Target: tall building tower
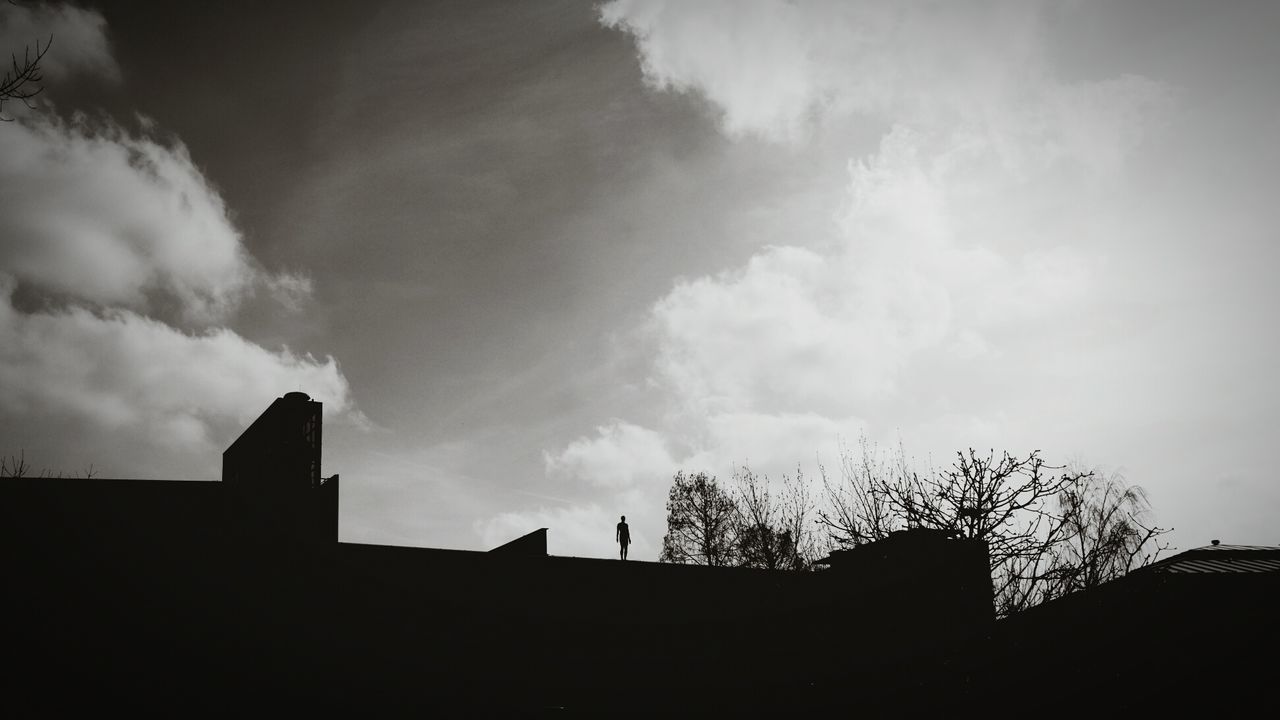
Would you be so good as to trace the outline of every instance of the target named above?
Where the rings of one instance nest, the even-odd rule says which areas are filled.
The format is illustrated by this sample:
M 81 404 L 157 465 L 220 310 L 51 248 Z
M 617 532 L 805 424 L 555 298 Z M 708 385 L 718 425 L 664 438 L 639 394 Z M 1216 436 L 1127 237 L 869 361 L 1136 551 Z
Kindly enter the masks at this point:
M 337 542 L 338 477 L 322 478 L 321 471 L 322 404 L 301 392 L 290 392 L 277 399 L 224 451 L 222 477 L 232 504 L 234 521 L 241 534 L 251 540 L 294 542 Z

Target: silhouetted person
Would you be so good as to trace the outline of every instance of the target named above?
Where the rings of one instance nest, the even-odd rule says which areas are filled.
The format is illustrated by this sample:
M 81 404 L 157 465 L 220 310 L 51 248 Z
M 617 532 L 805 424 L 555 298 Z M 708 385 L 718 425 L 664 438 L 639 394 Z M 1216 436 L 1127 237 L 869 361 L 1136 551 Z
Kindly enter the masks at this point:
M 621 521 L 617 524 L 616 539 L 620 546 L 620 555 L 622 560 L 627 560 L 628 547 L 630 543 L 629 527 L 625 520 L 625 515 L 621 517 Z

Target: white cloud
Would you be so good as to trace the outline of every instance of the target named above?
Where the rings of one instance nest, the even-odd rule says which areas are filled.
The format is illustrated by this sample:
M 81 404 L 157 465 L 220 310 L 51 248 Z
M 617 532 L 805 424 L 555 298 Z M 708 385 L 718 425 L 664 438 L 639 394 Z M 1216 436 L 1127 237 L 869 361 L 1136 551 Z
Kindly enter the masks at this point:
M 683 412 L 707 421 L 723 413 L 768 413 L 799 418 L 813 412 L 840 422 L 901 393 L 901 374 L 917 357 L 961 350 L 970 357 L 993 350 L 993 338 L 1065 311 L 1091 291 L 1091 258 L 1063 245 L 1057 232 L 1047 231 L 1040 237 L 1019 237 L 990 221 L 999 206 L 1027 190 L 990 172 L 992 149 L 981 151 L 971 142 L 936 151 L 929 139 L 900 128 L 887 135 L 875 157 L 852 165 L 842 244 L 823 251 L 786 246 L 763 249 L 741 268 L 681 283 L 654 306 L 649 331 L 658 340 L 653 379 Z M 981 190 L 973 182 L 987 178 Z
M 291 312 L 299 312 L 312 299 L 313 291 L 313 285 L 310 278 L 301 274 L 284 272 L 266 278 L 266 285 L 271 295 L 278 303 Z
M 758 473 L 775 477 L 785 474 L 793 475 L 799 466 L 812 468 L 822 452 L 831 449 L 839 439 L 857 438 L 865 429 L 865 421 L 857 417 L 833 418 L 812 412 L 798 413 L 772 412 L 718 413 L 706 418 L 706 437 L 701 450 L 683 461 L 680 466 L 694 472 L 703 471 L 725 478 L 735 466 L 748 466 Z M 823 462 L 832 461 L 829 453 Z
M 1055 81 L 1044 61 L 1039 13 L 1033 4 L 673 3 L 616 1 L 601 8 L 602 23 L 635 35 L 645 76 L 655 89 L 698 93 L 718 109 L 725 134 L 802 143 L 819 124 L 831 135 L 872 115 L 889 126 L 873 155 L 850 157 L 847 198 L 835 239 L 780 238 L 736 268 L 682 281 L 653 305 L 640 347 L 656 347 L 649 382 L 669 408 L 661 423 L 642 432 L 622 420 L 549 456 L 548 471 L 569 484 L 585 476 L 564 471 L 564 458 L 590 458 L 593 475 L 628 482 L 639 457 L 724 477 L 741 462 L 772 475 L 812 466 L 816 453 L 830 458 L 839 440 L 867 431 L 880 438 L 904 428 L 886 426 L 907 418 L 931 448 L 1000 439 L 1010 420 L 1001 401 L 966 407 L 989 363 L 1005 363 L 1005 382 L 1037 372 L 1024 348 L 1076 321 L 1097 293 L 1096 272 L 1106 261 L 1105 248 L 1079 240 L 1100 187 L 1119 180 L 1127 159 L 1169 103 L 1167 87 L 1136 76 L 1071 85 Z M 655 501 L 670 480 L 642 489 Z M 662 518 L 654 517 L 648 531 L 660 538 Z M 576 517 L 577 507 L 545 520 Z
M 160 294 L 177 303 L 185 319 L 208 322 L 225 316 L 257 278 L 221 198 L 195 166 L 184 145 L 165 146 L 145 136 L 134 136 L 111 122 L 94 122 L 82 117 L 66 123 L 42 114 L 11 124 L 0 137 L 0 266 L 21 282 L 35 288 L 99 306 L 124 307 L 146 312 Z
M 1082 162 L 1104 177 L 1115 175 L 1121 171 L 1127 158 L 1140 143 L 1170 125 L 1169 116 L 1175 108 L 1177 92 L 1167 85 L 1138 75 L 1128 74 L 1117 78 L 1056 86 L 1048 92 L 1045 104 L 1050 121 L 1046 139 L 1060 156 Z
M 673 461 L 661 435 L 649 429 L 625 422 L 617 421 L 597 428 L 596 438 L 581 437 L 573 441 L 556 456 L 543 452 L 547 475 L 558 479 L 609 488 L 624 488 L 655 477 L 665 480 L 670 476 Z
M 42 72 L 48 79 L 56 81 L 77 73 L 91 74 L 110 81 L 119 81 L 120 70 L 110 51 L 105 18 L 97 11 L 56 3 L 20 4 L 2 3 L 0 7 L 0 49 L 8 60 L 10 53 L 22 57 L 24 47 L 34 53 L 37 41 L 42 49 L 51 37 L 53 44 L 41 63 Z
M 778 140 L 804 139 L 814 126 L 858 114 L 918 120 L 988 117 L 1002 108 L 1005 95 L 1024 86 L 1043 67 L 1036 3 L 1016 2 L 945 3 L 905 2 L 713 2 L 688 3 L 634 0 L 616 0 L 601 6 L 600 17 L 605 26 L 627 31 L 635 37 L 646 80 L 657 88 L 701 93 L 720 110 L 723 128 L 730 136 L 757 135 Z
M 256 417 L 272 398 L 300 389 L 324 403 L 327 416 L 367 427 L 368 421 L 353 405 L 350 389 L 335 360 L 261 347 L 224 326 L 243 299 L 260 286 L 295 313 L 311 293 L 310 280 L 296 273 L 269 275 L 251 259 L 222 199 L 179 141 L 162 142 L 153 138 L 154 123 L 144 120 L 137 134 L 109 121 L 76 116 L 69 121 L 35 110 L 4 126 L 0 141 L 0 425 L 21 428 L 25 419 L 74 422 L 110 453 L 114 447 L 151 448 L 173 455 L 200 459 L 217 450 Z M 65 43 L 91 31 L 99 41 L 62 53 L 50 73 L 86 68 L 111 77 L 115 67 L 107 53 L 102 16 L 73 9 L 41 6 L 27 15 L 7 13 L 23 22 L 53 24 Z M 10 437 L 18 445 L 37 441 L 55 465 L 85 444 L 72 437 L 52 438 Z M 117 465 L 113 472 L 127 475 L 136 469 Z M 92 458 L 100 466 L 123 458 Z
M 145 436 L 158 445 L 173 444 L 204 450 L 223 431 L 245 427 L 275 397 L 300 388 L 322 403 L 329 417 L 354 410 L 350 390 L 335 361 L 295 355 L 287 349 L 272 353 L 225 328 L 198 334 L 188 334 L 124 309 L 97 314 L 80 307 L 55 312 L 26 314 L 15 309 L 11 302 L 13 281 L 0 282 L 0 399 L 0 406 L 6 414 L 20 415 L 36 410 L 87 419 L 106 432 Z

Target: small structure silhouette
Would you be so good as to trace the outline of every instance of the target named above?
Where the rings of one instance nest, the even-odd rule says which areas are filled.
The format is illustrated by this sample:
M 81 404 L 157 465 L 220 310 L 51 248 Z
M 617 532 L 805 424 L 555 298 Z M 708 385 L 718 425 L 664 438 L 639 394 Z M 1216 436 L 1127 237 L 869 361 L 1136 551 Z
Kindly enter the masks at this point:
M 620 546 L 620 556 L 623 561 L 627 559 L 628 548 L 631 541 L 628 523 L 627 525 L 625 515 L 623 515 L 620 522 L 617 524 L 616 535 L 616 540 Z
M 539 528 L 539 529 L 490 550 L 490 553 L 531 557 L 547 557 L 547 528 Z

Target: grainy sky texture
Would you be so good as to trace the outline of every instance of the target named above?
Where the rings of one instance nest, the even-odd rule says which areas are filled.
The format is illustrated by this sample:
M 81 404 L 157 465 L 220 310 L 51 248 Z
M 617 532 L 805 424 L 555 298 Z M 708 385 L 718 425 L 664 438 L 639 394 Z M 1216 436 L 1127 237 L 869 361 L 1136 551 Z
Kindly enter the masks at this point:
M 983 2 L 143 3 L 0 5 L 0 41 L 6 53 L 53 33 L 39 109 L 6 106 L 0 133 L 0 453 L 24 452 L 38 468 L 122 477 L 218 478 L 221 451 L 274 397 L 300 388 L 326 404 L 325 474 L 342 474 L 341 538 L 346 541 L 483 549 L 546 526 L 552 554 L 611 557 L 618 514 L 631 521 L 634 559 L 657 557 L 671 475 L 678 469 L 727 477 L 742 463 L 774 477 L 800 469 L 810 478 L 862 435 L 939 467 L 971 445 L 1118 471 L 1147 489 L 1158 521 L 1182 549 L 1208 543 L 1276 544 L 1280 495 L 1274 460 L 1280 426 L 1280 306 L 1276 122 L 1280 114 L 1280 4 L 1161 2 Z

